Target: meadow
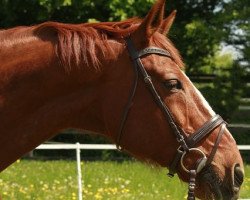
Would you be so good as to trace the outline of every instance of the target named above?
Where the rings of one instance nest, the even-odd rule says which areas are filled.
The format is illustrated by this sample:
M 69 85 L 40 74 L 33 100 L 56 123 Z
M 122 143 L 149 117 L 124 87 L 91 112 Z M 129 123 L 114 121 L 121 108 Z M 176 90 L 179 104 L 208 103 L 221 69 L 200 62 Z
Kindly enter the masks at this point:
M 187 185 L 179 181 L 179 178 L 170 179 L 166 177 L 166 169 L 160 169 L 148 166 L 138 162 L 127 161 L 120 163 L 108 161 L 102 162 L 82 162 L 83 190 L 83 195 L 84 199 L 91 200 L 151 200 L 186 199 Z M 76 165 L 75 161 L 36 161 L 18 160 L 16 163 L 0 174 L 0 190 L 3 200 L 73 200 L 77 199 L 77 188 Z M 241 198 L 250 198 L 250 165 L 245 167 L 246 173 L 246 177 L 241 194 Z

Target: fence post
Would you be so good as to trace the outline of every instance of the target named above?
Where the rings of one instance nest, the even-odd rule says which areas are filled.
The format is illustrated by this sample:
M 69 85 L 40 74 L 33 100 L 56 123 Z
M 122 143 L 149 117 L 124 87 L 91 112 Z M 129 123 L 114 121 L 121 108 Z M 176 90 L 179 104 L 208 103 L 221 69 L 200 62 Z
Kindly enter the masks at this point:
M 82 194 L 82 178 L 81 165 L 80 148 L 80 144 L 78 143 L 76 143 L 76 150 L 77 166 L 77 170 L 78 186 L 78 200 L 82 200 L 83 199 Z

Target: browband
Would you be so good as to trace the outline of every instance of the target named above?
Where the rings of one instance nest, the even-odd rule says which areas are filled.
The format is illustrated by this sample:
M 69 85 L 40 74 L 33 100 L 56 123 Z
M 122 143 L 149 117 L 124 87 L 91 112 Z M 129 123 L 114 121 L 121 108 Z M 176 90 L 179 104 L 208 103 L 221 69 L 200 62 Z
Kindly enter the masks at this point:
M 170 57 L 172 57 L 170 53 L 166 50 L 155 47 L 149 47 L 147 48 L 146 48 L 142 50 L 138 53 L 138 56 L 141 57 L 145 55 L 152 54 L 156 54 L 165 56 Z
M 137 51 L 133 51 L 133 54 L 130 55 L 133 60 L 135 60 L 149 54 L 156 54 L 166 56 L 172 58 L 171 54 L 166 50 L 158 48 L 159 47 L 149 47 L 147 48 L 146 48 L 138 52 Z

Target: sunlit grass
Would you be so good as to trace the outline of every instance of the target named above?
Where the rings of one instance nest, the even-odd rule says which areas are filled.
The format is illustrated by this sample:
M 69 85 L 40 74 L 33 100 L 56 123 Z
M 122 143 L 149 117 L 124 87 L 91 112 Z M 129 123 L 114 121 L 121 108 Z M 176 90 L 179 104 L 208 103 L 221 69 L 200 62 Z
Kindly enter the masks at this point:
M 112 162 L 82 162 L 83 184 L 83 198 L 89 200 L 96 200 L 101 199 L 106 200 L 128 200 L 132 199 L 139 200 L 152 200 L 185 199 L 187 190 L 187 186 L 179 181 L 178 178 L 170 179 L 166 177 L 166 170 L 160 169 L 155 169 L 137 162 L 124 162 L 120 163 Z M 0 190 L 3 200 L 24 200 L 28 199 L 37 200 L 73 200 L 77 199 L 77 190 L 76 163 L 72 161 L 50 161 L 46 162 L 38 161 L 22 161 L 16 163 L 0 174 Z M 241 198 L 245 198 L 250 197 L 250 166 L 246 166 L 246 177 L 245 182 L 242 188 Z

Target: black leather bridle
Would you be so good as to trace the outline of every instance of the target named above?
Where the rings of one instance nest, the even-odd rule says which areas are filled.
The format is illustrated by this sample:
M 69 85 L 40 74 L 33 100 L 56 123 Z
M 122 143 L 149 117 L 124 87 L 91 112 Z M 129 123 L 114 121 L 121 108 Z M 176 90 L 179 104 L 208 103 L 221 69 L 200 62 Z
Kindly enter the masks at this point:
M 178 149 L 175 157 L 172 163 L 169 167 L 169 177 L 173 177 L 177 170 L 179 163 L 184 171 L 190 174 L 189 187 L 188 196 L 187 200 L 191 200 L 195 199 L 194 193 L 195 187 L 195 182 L 196 174 L 200 172 L 204 167 L 210 165 L 214 157 L 223 134 L 226 126 L 226 122 L 217 114 L 208 121 L 200 128 L 188 137 L 186 133 L 177 125 L 172 114 L 169 109 L 161 98 L 156 90 L 152 81 L 141 61 L 141 57 L 143 57 L 151 54 L 155 54 L 173 59 L 170 53 L 166 50 L 155 47 L 149 47 L 139 51 L 136 50 L 130 37 L 126 39 L 127 48 L 130 56 L 133 62 L 135 77 L 131 92 L 129 98 L 128 102 L 125 107 L 122 118 L 116 141 L 117 147 L 120 151 L 122 149 L 120 143 L 123 131 L 130 109 L 131 109 L 137 86 L 138 83 L 139 73 L 141 74 L 146 86 L 150 91 L 157 104 L 166 118 L 177 140 L 180 145 Z M 208 158 L 203 151 L 195 147 L 201 140 L 208 136 L 215 129 L 221 125 L 217 138 L 215 142 L 212 150 Z M 190 152 L 195 152 L 201 155 L 202 157 L 196 161 L 196 165 L 195 169 L 188 169 L 184 164 L 184 157 Z

